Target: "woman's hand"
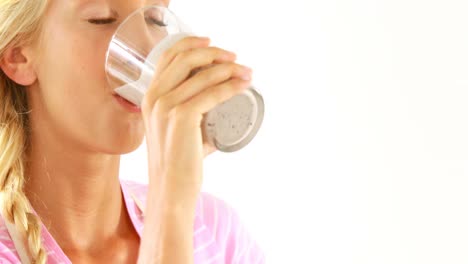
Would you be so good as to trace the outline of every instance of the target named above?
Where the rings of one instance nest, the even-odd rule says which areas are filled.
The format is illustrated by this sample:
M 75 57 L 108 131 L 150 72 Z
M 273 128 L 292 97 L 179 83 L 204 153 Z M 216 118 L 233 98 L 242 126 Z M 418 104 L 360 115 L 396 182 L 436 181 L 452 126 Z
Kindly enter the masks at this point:
M 216 149 L 203 141 L 201 125 L 204 114 L 219 104 L 240 93 L 250 86 L 251 70 L 234 62 L 236 58 L 235 54 L 216 47 L 210 47 L 208 39 L 188 36 L 163 53 L 157 65 L 155 77 L 142 102 L 142 112 L 145 128 L 149 168 L 149 186 L 147 208 L 145 215 L 145 226 L 139 263 L 165 263 L 164 260 L 168 260 L 172 263 L 190 263 L 192 246 L 193 218 L 197 196 L 201 190 L 204 157 Z M 158 255 L 151 255 L 150 251 L 158 252 Z M 156 259 L 161 262 L 147 262 Z
M 251 73 L 250 69 L 235 63 L 235 54 L 219 48 L 209 46 L 209 40 L 197 37 L 187 37 L 179 42 L 162 54 L 157 66 L 155 77 L 142 102 L 142 111 L 146 132 L 150 180 L 164 185 L 163 187 L 173 187 L 172 193 L 178 190 L 186 191 L 198 191 L 202 182 L 202 161 L 205 155 L 213 151 L 213 147 L 203 142 L 201 125 L 203 114 L 245 89 L 249 86 Z M 169 180 L 161 177 L 167 174 L 173 175 Z

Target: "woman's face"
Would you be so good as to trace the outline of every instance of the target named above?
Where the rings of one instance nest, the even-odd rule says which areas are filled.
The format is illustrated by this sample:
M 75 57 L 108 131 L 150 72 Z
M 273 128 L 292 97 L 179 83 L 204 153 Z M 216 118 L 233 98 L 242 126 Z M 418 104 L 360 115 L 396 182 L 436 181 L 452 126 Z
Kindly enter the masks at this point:
M 44 129 L 59 140 L 73 143 L 87 150 L 113 154 L 125 154 L 135 149 L 141 144 L 144 134 L 144 127 L 140 113 L 128 112 L 117 102 L 109 85 L 105 73 L 105 55 L 110 40 L 117 27 L 130 13 L 143 6 L 151 4 L 159 4 L 167 7 L 168 2 L 159 1 L 121 0 L 55 0 L 50 3 L 44 19 L 43 32 L 38 42 L 34 61 L 37 82 L 27 89 L 29 103 L 32 110 L 31 117 L 34 129 L 44 133 Z

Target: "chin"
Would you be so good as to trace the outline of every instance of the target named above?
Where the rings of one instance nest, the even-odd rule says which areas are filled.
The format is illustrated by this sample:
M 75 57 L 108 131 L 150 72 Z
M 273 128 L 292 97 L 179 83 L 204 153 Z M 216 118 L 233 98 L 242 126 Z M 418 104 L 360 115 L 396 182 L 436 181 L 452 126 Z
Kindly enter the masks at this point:
M 122 155 L 130 153 L 134 151 L 140 147 L 143 141 L 143 137 L 142 137 L 137 140 L 137 141 L 126 144 L 121 144 L 118 149 L 117 152 Z
M 134 151 L 140 147 L 143 141 L 144 136 L 143 134 L 140 136 L 136 136 L 136 135 L 124 137 L 123 138 L 121 134 L 113 139 L 101 140 L 97 140 L 93 142 L 100 144 L 97 146 L 98 152 L 104 153 L 112 155 L 121 155 L 130 153 Z

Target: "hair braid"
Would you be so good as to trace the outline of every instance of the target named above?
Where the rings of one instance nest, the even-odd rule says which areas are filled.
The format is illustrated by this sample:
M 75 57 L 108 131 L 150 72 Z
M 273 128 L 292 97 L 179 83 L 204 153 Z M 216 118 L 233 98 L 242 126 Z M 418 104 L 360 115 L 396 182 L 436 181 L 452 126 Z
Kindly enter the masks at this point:
M 0 192 L 1 201 L 0 206 L 1 213 L 5 219 L 13 224 L 23 239 L 32 262 L 41 264 L 46 263 L 47 254 L 43 246 L 41 232 L 41 222 L 39 218 L 33 211 L 24 190 L 24 186 L 27 179 L 25 175 L 25 168 L 27 160 L 27 152 L 29 148 L 29 132 L 28 105 L 25 87 L 20 86 L 9 79 L 1 70 L 0 73 Z M 47 6 L 47 0 L 0 0 L 0 59 L 8 47 L 24 44 L 35 40 L 39 33 L 41 19 Z

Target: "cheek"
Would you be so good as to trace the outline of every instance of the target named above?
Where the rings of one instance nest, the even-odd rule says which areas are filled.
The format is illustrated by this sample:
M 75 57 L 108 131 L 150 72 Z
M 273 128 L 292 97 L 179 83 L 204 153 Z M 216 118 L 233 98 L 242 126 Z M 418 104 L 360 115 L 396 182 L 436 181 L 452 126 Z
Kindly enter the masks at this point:
M 106 151 L 124 151 L 134 149 L 138 142 L 141 142 L 144 133 L 142 121 L 136 118 L 123 118 L 122 112 L 111 95 L 111 89 L 107 82 L 105 71 L 105 56 L 112 32 L 92 33 L 68 29 L 57 26 L 53 28 L 50 27 L 44 39 L 37 62 L 38 87 L 31 94 L 31 102 L 33 102 L 37 117 L 52 126 L 56 127 L 61 132 L 87 144 L 100 144 L 102 149 L 112 147 L 116 149 L 106 149 Z M 122 140 L 124 134 L 129 136 Z
M 82 85 L 86 89 L 94 90 L 95 92 L 99 90 L 109 92 L 110 88 L 107 83 L 107 79 L 105 71 L 105 59 L 108 43 L 102 40 L 96 41 L 83 40 L 79 41 L 78 40 L 74 42 L 74 51 L 69 60 L 72 63 L 63 66 L 70 68 L 68 74 L 71 80 L 76 80 L 71 83 Z
M 37 92 L 33 93 L 33 100 L 38 108 L 42 109 L 42 117 L 69 131 L 76 131 L 76 127 L 88 127 L 92 124 L 109 123 L 105 121 L 110 118 L 100 113 L 102 103 L 108 96 L 110 88 L 106 85 L 104 69 L 105 44 L 92 43 L 84 38 L 75 37 L 68 35 L 64 32 L 58 32 L 54 35 L 50 34 L 47 38 L 38 63 L 38 81 L 39 85 Z M 96 132 L 91 127 L 89 133 Z

